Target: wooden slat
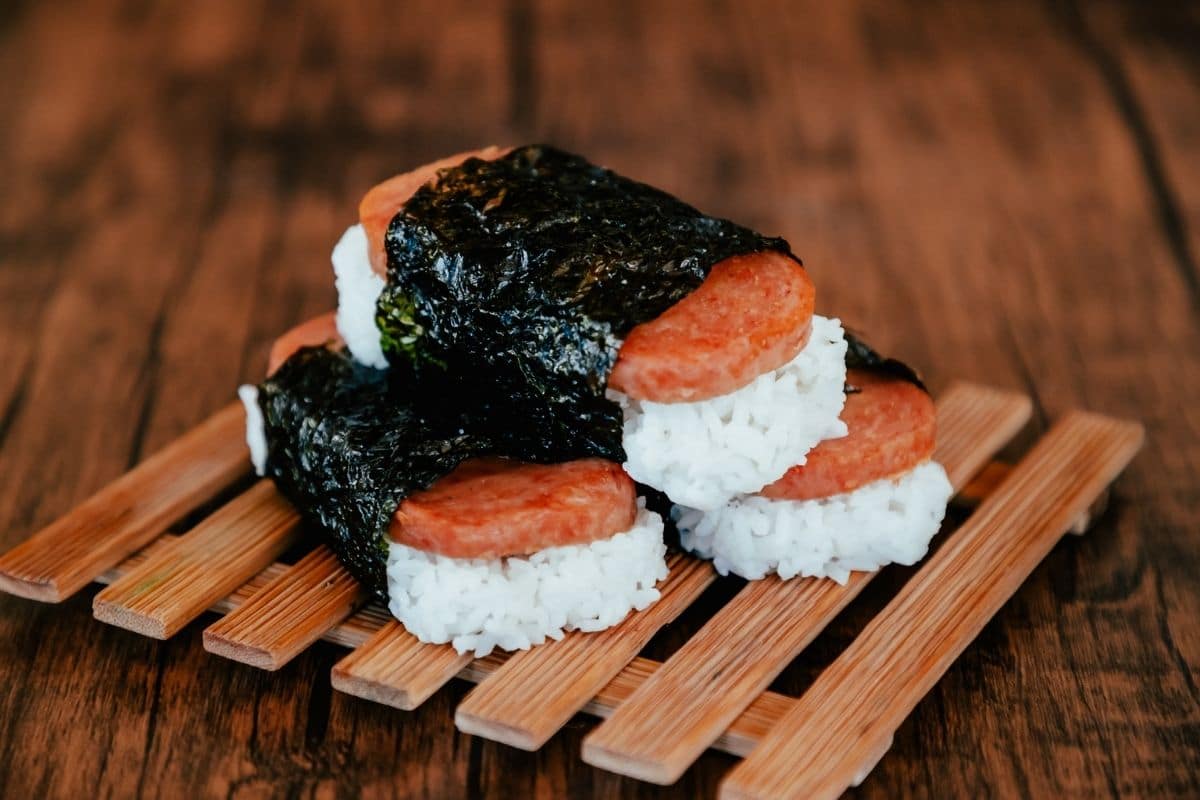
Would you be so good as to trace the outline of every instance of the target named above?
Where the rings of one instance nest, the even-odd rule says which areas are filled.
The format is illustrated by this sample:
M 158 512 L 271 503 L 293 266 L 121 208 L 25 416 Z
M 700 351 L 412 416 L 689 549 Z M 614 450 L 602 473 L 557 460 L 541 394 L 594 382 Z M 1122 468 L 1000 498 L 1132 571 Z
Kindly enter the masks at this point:
M 249 601 L 205 630 L 203 634 L 204 649 L 212 653 L 267 670 L 277 670 L 354 612 L 366 599 L 367 592 L 340 563 L 334 553 L 326 546 L 320 546 L 251 597 Z
M 795 703 L 795 699 L 773 692 L 764 692 L 747 708 L 713 744 L 714 749 L 739 756 L 747 755 L 771 727 Z M 661 662 L 637 656 L 630 662 L 580 710 L 584 713 L 604 719 L 608 718 L 648 679 L 662 666 Z M 485 658 L 477 660 L 466 666 L 457 677 L 472 682 L 481 682 L 500 668 L 510 656 L 503 653 L 495 653 Z
M 250 472 L 244 437 L 244 413 L 240 404 L 231 404 L 109 485 L 0 558 L 0 590 L 39 601 L 60 603 L 135 551 L 143 547 L 171 525 Z
M 1075 411 L 1054 426 L 941 550 L 934 555 L 759 743 L 758 747 L 726 779 L 720 792 L 724 798 L 833 798 L 861 779 L 878 760 L 897 727 L 1074 522 L 1110 484 L 1142 445 L 1141 426 Z
M 937 401 L 937 444 L 935 457 L 946 469 L 950 482 L 956 489 L 966 486 L 1021 429 L 1028 421 L 1032 412 L 1032 402 L 1027 396 L 964 382 L 955 382 Z
M 951 502 L 953 506 L 961 508 L 973 508 L 994 491 L 1013 469 L 1012 464 L 1000 461 L 993 461 L 988 464 L 958 492 Z M 1107 490 L 1100 494 L 1087 511 L 1080 515 L 1070 526 L 1069 532 L 1076 535 L 1081 535 L 1087 532 L 1093 524 L 1106 510 L 1111 493 Z
M 582 757 L 585 762 L 617 773 L 660 784 L 671 784 L 708 748 L 839 611 L 870 581 L 873 573 L 854 572 L 844 585 L 817 579 L 780 580 L 774 576 L 749 583 L 698 632 L 583 741 Z
M 390 613 L 380 606 L 369 604 L 323 634 L 321 639 L 346 648 L 357 648 L 366 642 L 392 619 Z M 223 598 L 215 602 L 208 610 L 219 615 L 232 613 L 250 600 L 255 594 L 286 573 L 291 566 L 281 563 L 275 563 L 268 566 Z M 151 558 L 172 547 L 179 537 L 171 534 L 165 534 L 146 548 L 97 578 L 97 583 L 112 584 L 122 579 L 132 571 L 138 569 Z
M 670 658 L 610 719 L 588 735 L 583 744 L 584 762 L 660 785 L 674 783 L 768 685 L 872 579 L 875 573 L 854 572 L 845 584 L 819 579 L 780 580 L 774 577 L 749 583 Z M 1027 421 L 1032 410 L 1026 397 L 958 384 L 938 402 L 939 446 L 934 456 L 952 477 L 956 491 L 966 484 Z
M 537 750 L 634 658 L 658 630 L 675 619 L 712 583 L 716 575 L 710 564 L 679 553 L 669 556 L 670 574 L 661 587 L 662 598 L 647 609 L 632 614 L 615 627 L 593 633 L 571 632 L 558 641 L 513 654 L 495 674 L 475 688 L 457 708 L 455 719 L 458 729 L 527 750 Z
M 300 517 L 268 480 L 263 480 L 224 506 L 140 567 L 96 595 L 92 610 L 97 619 L 155 638 L 168 638 L 223 597 L 274 561 L 294 540 Z
M 404 710 L 415 709 L 474 659 L 471 653 L 459 655 L 452 646 L 424 644 L 407 632 L 399 622 L 392 620 L 351 654 L 334 665 L 331 674 L 332 688 L 349 694 Z

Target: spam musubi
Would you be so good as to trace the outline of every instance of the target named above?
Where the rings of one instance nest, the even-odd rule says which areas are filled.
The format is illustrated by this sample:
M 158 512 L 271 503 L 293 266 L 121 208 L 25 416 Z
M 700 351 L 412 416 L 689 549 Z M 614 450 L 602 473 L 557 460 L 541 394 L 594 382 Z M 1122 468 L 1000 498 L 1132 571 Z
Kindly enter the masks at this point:
M 477 652 L 528 647 L 571 630 L 599 630 L 652 603 L 666 571 L 663 521 L 637 494 L 654 489 L 670 498 L 686 547 L 732 573 L 831 576 L 912 558 L 937 528 L 949 489 L 943 472 L 928 461 L 933 441 L 932 406 L 910 370 L 874 354 L 833 318 L 817 315 L 814 284 L 786 241 L 704 214 L 670 195 L 550 146 L 532 145 L 465 152 L 389 179 L 366 193 L 358 217 L 332 251 L 338 311 L 297 327 L 275 343 L 268 380 L 243 390 L 253 460 L 320 528 L 339 554 L 416 637 Z M 893 511 L 899 502 L 905 512 L 888 520 L 893 539 L 864 541 L 850 507 Z M 746 520 L 762 505 L 780 522 Z
M 572 630 L 601 630 L 658 600 L 657 582 L 667 576 L 662 518 L 639 501 L 633 482 L 616 463 L 593 457 L 541 464 L 491 454 L 504 452 L 521 455 L 524 447 L 488 423 L 488 404 L 444 403 L 438 393 L 429 395 L 408 370 L 377 370 L 355 362 L 345 350 L 329 315 L 299 326 L 278 342 L 272 357 L 277 367 L 261 385 L 240 390 L 248 414 L 248 440 L 257 471 L 274 479 L 281 491 L 316 523 L 342 562 L 418 639 L 484 655 L 494 648 L 524 649 Z

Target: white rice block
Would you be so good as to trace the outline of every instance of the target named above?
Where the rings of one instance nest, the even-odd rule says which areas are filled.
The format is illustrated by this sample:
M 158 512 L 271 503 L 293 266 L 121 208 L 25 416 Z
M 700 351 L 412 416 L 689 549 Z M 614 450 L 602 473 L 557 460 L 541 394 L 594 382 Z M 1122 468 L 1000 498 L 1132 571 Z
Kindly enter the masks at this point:
M 662 403 L 635 400 L 610 389 L 609 396 L 620 403 L 624 413 L 623 442 L 627 457 L 624 467 L 633 479 L 663 491 L 676 504 L 703 510 L 716 510 L 738 495 L 752 493 L 780 478 L 790 468 L 804 463 L 808 452 L 821 441 L 846 435 L 846 425 L 839 419 L 844 403 L 846 341 L 840 321 L 814 315 L 809 343 L 792 361 L 729 394 L 698 402 Z
M 363 364 L 379 369 L 387 369 L 388 363 L 382 349 L 380 334 L 375 321 L 377 301 L 385 286 L 385 281 L 373 271 L 370 264 L 368 240 L 362 225 L 353 225 L 347 229 L 333 250 L 331 258 L 335 275 L 335 283 L 338 295 L 337 327 L 353 358 Z
M 268 449 L 265 433 L 264 420 L 261 409 L 258 404 L 258 389 L 252 385 L 242 385 L 238 390 L 238 395 L 244 405 L 246 414 L 246 439 L 250 454 L 251 460 L 257 475 L 264 476 Z
M 896 479 L 877 480 L 854 491 L 817 500 L 797 501 L 773 500 L 758 496 L 741 497 L 711 512 L 676 506 L 672 511 L 685 549 L 712 561 L 719 574 L 733 573 L 754 581 L 774 573 L 785 579 L 796 577 L 827 577 L 844 584 L 851 571 L 874 571 L 889 563 L 912 564 L 924 557 L 930 541 L 938 531 L 953 490 L 942 465 L 930 460 Z
M 560 639 L 569 630 L 599 631 L 617 624 L 633 610 L 642 611 L 661 597 L 655 585 L 667 576 L 662 517 L 641 505 L 632 529 L 589 544 L 547 548 L 528 556 L 497 559 L 455 559 L 392 543 L 389 548 L 387 572 L 390 612 L 420 641 L 438 644 L 450 642 L 460 654 L 471 650 L 480 658 L 498 647 L 506 651 L 527 649 L 548 639 Z

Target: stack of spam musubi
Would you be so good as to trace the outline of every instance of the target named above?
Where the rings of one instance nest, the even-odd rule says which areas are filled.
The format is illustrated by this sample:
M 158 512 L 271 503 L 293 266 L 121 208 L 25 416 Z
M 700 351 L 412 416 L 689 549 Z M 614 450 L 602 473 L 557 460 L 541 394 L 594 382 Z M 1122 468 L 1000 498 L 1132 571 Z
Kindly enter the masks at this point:
M 266 381 L 243 389 L 252 459 L 323 533 L 340 558 L 417 638 L 477 652 L 528 647 L 572 630 L 601 630 L 654 602 L 666 571 L 663 517 L 646 507 L 645 494 L 665 494 L 683 547 L 745 578 L 810 576 L 844 581 L 851 571 L 917 561 L 938 529 L 951 491 L 945 472 L 931 460 L 935 436 L 933 403 L 911 369 L 875 353 L 834 319 L 816 315 L 814 285 L 786 242 L 704 214 L 669 195 L 546 145 L 462 154 L 388 180 L 364 196 L 359 219 L 333 248 L 339 310 L 294 329 L 275 344 Z

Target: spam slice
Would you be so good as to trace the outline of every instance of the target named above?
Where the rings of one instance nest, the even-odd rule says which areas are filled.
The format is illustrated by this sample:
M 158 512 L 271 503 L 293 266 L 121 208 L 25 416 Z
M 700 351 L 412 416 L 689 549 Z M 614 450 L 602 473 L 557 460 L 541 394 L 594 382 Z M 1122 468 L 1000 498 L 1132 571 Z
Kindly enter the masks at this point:
M 608 385 L 632 398 L 661 403 L 692 402 L 724 395 L 793 360 L 808 342 L 815 305 L 815 289 L 804 268 L 794 259 L 779 252 L 763 252 L 728 258 L 715 265 L 701 286 L 652 321 L 636 326 L 624 340 Z
M 589 543 L 632 528 L 637 511 L 635 485 L 617 464 L 600 459 L 586 459 L 551 465 L 530 464 L 497 459 L 472 459 L 427 489 L 403 500 L 392 521 L 391 538 L 399 544 L 454 558 L 494 558 L 531 554 L 546 548 Z
M 881 373 L 853 369 L 848 371 L 847 382 L 854 391 L 847 396 L 841 417 L 848 427 L 848 436 L 824 441 L 810 452 L 804 465 L 792 468 L 779 480 L 763 489 L 760 494 L 771 499 L 808 500 L 849 492 L 872 482 L 901 475 L 929 459 L 933 453 L 936 435 L 936 415 L 934 405 L 929 395 L 911 382 Z

